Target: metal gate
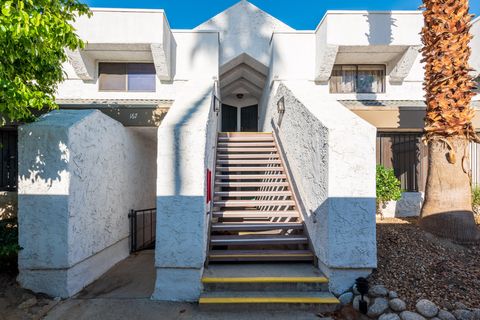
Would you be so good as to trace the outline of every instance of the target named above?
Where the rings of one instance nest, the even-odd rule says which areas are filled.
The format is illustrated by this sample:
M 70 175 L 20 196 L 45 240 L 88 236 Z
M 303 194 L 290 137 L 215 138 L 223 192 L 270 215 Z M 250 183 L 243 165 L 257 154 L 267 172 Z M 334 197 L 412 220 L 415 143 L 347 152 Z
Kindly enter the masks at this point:
M 131 210 L 129 214 L 130 222 L 130 251 L 131 253 L 147 249 L 152 249 L 155 247 L 156 233 L 156 207 L 151 209 L 135 210 Z

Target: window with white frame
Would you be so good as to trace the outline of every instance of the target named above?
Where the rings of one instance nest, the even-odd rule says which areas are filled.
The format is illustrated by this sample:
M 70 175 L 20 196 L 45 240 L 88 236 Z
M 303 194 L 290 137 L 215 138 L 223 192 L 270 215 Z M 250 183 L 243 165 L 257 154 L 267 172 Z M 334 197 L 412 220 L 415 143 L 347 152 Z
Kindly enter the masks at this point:
M 154 92 L 156 88 L 156 73 L 154 64 L 150 63 L 99 63 L 99 91 L 119 91 L 150 92 Z
M 385 85 L 386 69 L 385 65 L 335 65 L 333 68 L 332 75 L 330 81 L 330 93 L 385 93 Z

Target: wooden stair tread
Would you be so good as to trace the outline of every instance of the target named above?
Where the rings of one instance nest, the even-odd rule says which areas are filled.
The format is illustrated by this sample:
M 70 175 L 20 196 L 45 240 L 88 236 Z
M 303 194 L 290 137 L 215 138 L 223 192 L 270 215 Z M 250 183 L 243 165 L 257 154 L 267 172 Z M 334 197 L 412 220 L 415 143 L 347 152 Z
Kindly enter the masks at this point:
M 219 154 L 217 155 L 217 159 L 271 159 L 278 159 L 280 155 L 276 154 L 258 154 L 250 153 L 252 154 L 246 153 L 242 153 L 244 154 Z
M 246 261 L 244 262 L 253 261 L 313 261 L 314 256 L 311 251 L 307 250 L 211 250 L 208 258 L 212 261 L 224 262 L 235 261 Z
M 270 167 L 262 166 L 264 167 L 241 167 L 237 166 L 239 167 L 216 167 L 216 171 L 219 172 L 278 172 L 283 172 L 284 170 L 282 166 Z
M 216 223 L 212 225 L 212 231 L 261 231 L 283 229 L 281 230 L 299 229 L 303 229 L 303 223 Z
M 285 187 L 289 186 L 288 182 L 216 182 L 215 184 L 216 186 L 227 187 L 273 187 L 271 188 L 278 187 Z
M 298 212 L 293 210 L 285 211 L 235 211 L 214 211 L 213 214 L 214 217 L 229 218 L 299 218 Z
M 218 147 L 228 147 L 226 148 L 235 147 L 273 147 L 276 145 L 272 142 L 263 142 L 249 141 L 247 142 L 220 142 L 218 143 Z
M 219 152 L 249 152 L 253 153 L 258 152 L 277 152 L 277 149 L 275 148 L 270 148 L 260 147 L 256 148 L 250 147 L 240 147 L 236 148 L 228 147 L 218 147 L 217 150 Z
M 222 174 L 218 174 L 217 173 L 216 178 L 221 179 L 230 179 L 245 180 L 250 179 L 248 180 L 257 179 L 284 179 L 286 178 L 286 174 L 228 174 L 224 175 Z
M 289 206 L 294 206 L 296 201 L 292 200 L 218 200 L 220 201 L 215 201 L 214 206 L 230 207 L 253 206 Z
M 226 165 L 235 164 L 240 164 L 244 165 L 251 164 L 281 164 L 281 161 L 279 160 L 217 160 L 217 164 L 228 164 Z
M 303 235 L 273 235 L 257 234 L 253 235 L 250 234 L 246 235 L 211 235 L 211 245 L 244 245 L 248 244 L 255 245 L 278 244 L 304 244 L 308 243 L 308 238 Z
M 273 137 L 265 136 L 245 136 L 241 137 L 241 136 L 234 137 L 230 137 L 220 136 L 218 140 L 220 142 L 272 142 L 274 141 Z
M 290 191 L 216 191 L 214 196 L 231 197 L 248 197 L 253 196 L 251 197 L 271 196 L 292 196 L 292 192 Z

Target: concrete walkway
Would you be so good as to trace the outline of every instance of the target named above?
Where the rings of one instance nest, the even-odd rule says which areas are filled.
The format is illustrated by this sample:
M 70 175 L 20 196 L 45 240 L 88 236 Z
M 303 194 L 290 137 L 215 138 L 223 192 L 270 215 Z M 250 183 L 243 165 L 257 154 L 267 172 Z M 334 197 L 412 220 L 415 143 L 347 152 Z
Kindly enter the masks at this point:
M 153 292 L 155 280 L 154 251 L 144 251 L 129 257 L 115 266 L 99 279 L 74 297 L 60 303 L 48 313 L 45 319 L 56 320 L 115 320 L 122 319 L 161 320 L 180 319 L 205 320 L 221 320 L 225 319 L 234 320 L 272 319 L 279 320 L 291 320 L 295 319 L 302 320 L 320 320 L 318 316 L 311 312 L 299 311 L 278 312 L 268 311 L 213 311 L 203 310 L 195 303 L 177 303 L 153 301 L 149 299 Z

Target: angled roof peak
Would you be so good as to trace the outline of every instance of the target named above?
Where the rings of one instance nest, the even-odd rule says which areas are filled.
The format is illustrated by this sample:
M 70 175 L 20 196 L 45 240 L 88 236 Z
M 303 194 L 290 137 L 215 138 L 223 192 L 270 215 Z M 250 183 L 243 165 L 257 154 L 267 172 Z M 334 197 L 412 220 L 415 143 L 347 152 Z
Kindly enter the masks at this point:
M 294 31 L 294 29 L 246 0 L 241 0 L 232 6 L 196 27 L 195 30 L 201 30 L 218 31 L 220 35 L 221 49 L 221 64 L 225 63 L 243 53 L 246 53 L 267 66 L 269 54 L 268 55 L 269 44 L 272 34 L 277 31 Z

